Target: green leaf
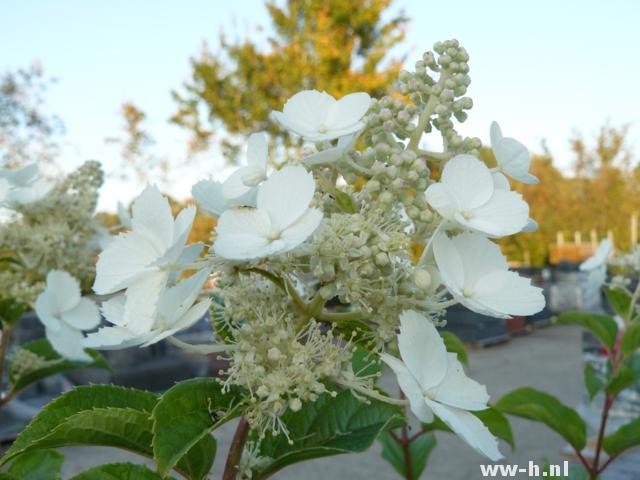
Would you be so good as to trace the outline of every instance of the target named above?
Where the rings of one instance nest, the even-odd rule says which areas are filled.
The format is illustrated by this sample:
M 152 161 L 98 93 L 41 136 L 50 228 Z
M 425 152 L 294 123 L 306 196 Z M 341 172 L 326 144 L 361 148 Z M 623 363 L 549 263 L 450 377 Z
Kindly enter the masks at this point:
M 59 452 L 52 450 L 40 450 L 23 455 L 15 460 L 8 469 L 8 473 L 14 475 L 18 478 L 24 480 L 60 480 L 61 476 L 61 468 L 64 461 L 64 456 Z
M 354 319 L 350 320 L 342 320 L 334 325 L 333 331 L 341 335 L 346 339 L 351 339 L 353 343 L 366 349 L 370 345 L 375 341 L 376 336 L 372 328 L 365 321 Z
M 460 339 L 460 338 L 453 333 L 448 331 L 440 331 L 440 334 L 445 344 L 446 348 L 448 352 L 456 353 L 459 361 L 464 364 L 468 366 L 468 357 L 466 349 L 463 342 Z
M 604 388 L 605 384 L 601 378 L 598 375 L 591 364 L 586 364 L 584 371 L 584 380 L 585 384 L 589 397 L 590 402 L 594 398 L 596 394 Z
M 615 432 L 605 437 L 603 443 L 603 450 L 610 456 L 617 455 L 626 450 L 640 445 L 640 417 L 622 426 Z
M 628 292 L 620 290 L 605 289 L 604 291 L 607 298 L 609 304 L 614 311 L 624 319 L 628 319 L 627 318 L 630 312 L 631 304 L 631 296 Z M 633 314 L 632 317 L 633 318 L 637 315 Z
M 15 355 L 9 369 L 11 389 L 13 395 L 23 390 L 29 386 L 43 379 L 53 375 L 83 368 L 96 368 L 109 370 L 110 367 L 105 358 L 99 353 L 95 351 L 87 349 L 87 353 L 92 357 L 93 362 L 84 362 L 72 361 L 64 358 L 57 353 L 46 339 L 42 338 L 21 345 L 18 351 Z M 35 359 L 35 369 L 24 369 L 24 358 L 25 354 Z
M 235 341 L 232 332 L 230 321 L 224 318 L 224 310 L 225 304 L 223 298 L 218 293 L 214 293 L 211 295 L 212 303 L 212 307 L 211 311 L 212 317 L 212 324 L 213 328 L 223 342 L 228 344 Z
M 413 480 L 418 480 L 426 467 L 428 458 L 430 454 L 437 444 L 435 435 L 431 433 L 422 434 L 414 440 L 409 443 L 409 452 L 411 460 L 411 477 L 407 475 L 403 448 L 387 431 L 379 439 L 383 447 L 381 456 L 390 463 L 402 478 L 410 478 Z
M 22 479 L 9 473 L 4 472 L 0 472 L 0 480 L 24 480 Z
M 505 395 L 495 404 L 495 408 L 504 413 L 540 422 L 545 424 L 558 433 L 577 450 L 582 450 L 586 444 L 586 427 L 584 421 L 575 410 L 563 404 L 553 396 L 526 386 Z
M 509 422 L 505 415 L 504 415 L 494 407 L 490 407 L 484 410 L 470 412 L 480 419 L 493 435 L 509 444 L 512 449 L 516 447 L 511 427 Z M 422 424 L 423 429 L 430 431 L 438 430 L 451 433 L 453 432 L 444 422 L 437 417 L 434 417 L 434 421 L 428 424 Z
M 128 450 L 149 457 L 153 458 L 152 439 L 153 439 L 151 414 L 157 403 L 157 396 L 149 392 L 108 385 L 92 385 L 78 387 L 55 400 L 45 407 L 22 432 L 0 461 L 0 466 L 15 457 L 29 451 L 75 445 L 109 446 Z M 197 468 L 201 451 L 195 450 L 194 456 L 189 452 L 188 456 L 179 462 L 176 469 L 192 480 L 203 478 Z
M 354 352 L 352 358 L 352 368 L 355 375 L 362 378 L 380 374 L 384 370 L 384 365 L 378 356 L 358 347 Z
M 553 475 L 550 474 L 551 467 L 547 461 L 543 470 L 543 477 L 550 480 L 589 480 L 589 475 L 587 471 L 580 465 L 569 465 L 568 472 L 569 470 L 568 476 L 563 476 L 562 465 L 561 468 L 560 476 L 555 475 L 555 469 Z M 601 478 L 598 475 L 597 479 Z M 559 464 L 553 464 L 556 466 Z
M 17 322 L 22 316 L 26 310 L 27 306 L 23 304 L 12 298 L 6 298 L 0 300 L 0 323 L 11 326 Z
M 623 390 L 629 387 L 634 384 L 637 378 L 633 370 L 626 364 L 622 364 L 619 369 L 617 373 L 611 380 L 607 386 L 607 390 L 609 394 L 615 396 Z
M 613 347 L 617 336 L 617 325 L 614 319 L 606 315 L 593 314 L 585 312 L 572 311 L 561 314 L 558 318 L 558 324 L 577 324 L 587 329 L 597 337 L 610 352 Z
M 192 468 L 201 472 L 203 477 L 209 472 L 215 459 L 216 443 L 210 434 L 217 427 L 240 414 L 241 399 L 237 393 L 222 393 L 220 382 L 212 378 L 195 378 L 178 383 L 162 395 L 152 414 L 154 425 L 153 449 L 159 472 L 164 475 L 172 469 L 177 462 L 189 452 L 191 457 L 195 456 L 194 448 L 200 451 L 199 458 L 203 465 L 194 465 Z
M 128 463 L 115 463 L 113 464 L 107 464 L 96 467 L 81 473 L 71 478 L 71 480 L 163 480 L 163 478 L 157 473 L 145 466 Z M 168 478 L 173 480 L 173 476 Z M 164 478 L 168 480 L 166 476 Z
M 621 350 L 624 355 L 629 355 L 633 353 L 640 348 L 640 323 L 637 322 L 630 325 L 624 333 L 621 342 Z
M 260 455 L 271 459 L 270 463 L 261 470 L 256 478 L 264 478 L 289 465 L 307 460 L 326 456 L 364 451 L 369 448 L 381 432 L 404 424 L 404 414 L 399 407 L 372 399 L 369 403 L 364 403 L 354 397 L 350 391 L 342 390 L 334 397 L 327 393 L 323 394 L 314 402 L 306 403 L 299 412 L 286 412 L 281 418 L 289 430 L 289 436 L 294 444 L 289 444 L 285 435 L 274 436 L 268 433 L 260 446 Z
M 359 210 L 358 206 L 351 196 L 345 192 L 337 191 L 335 195 L 336 204 L 343 212 L 351 214 L 357 213 Z

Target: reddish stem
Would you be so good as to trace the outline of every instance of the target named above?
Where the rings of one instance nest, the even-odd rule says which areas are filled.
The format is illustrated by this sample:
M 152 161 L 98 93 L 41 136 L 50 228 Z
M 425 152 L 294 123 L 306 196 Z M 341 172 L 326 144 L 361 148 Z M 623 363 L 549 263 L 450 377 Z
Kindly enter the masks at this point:
M 244 448 L 246 442 L 250 431 L 250 426 L 244 417 L 241 417 L 237 427 L 231 444 L 226 462 L 222 480 L 235 480 L 237 477 L 240 462 Z

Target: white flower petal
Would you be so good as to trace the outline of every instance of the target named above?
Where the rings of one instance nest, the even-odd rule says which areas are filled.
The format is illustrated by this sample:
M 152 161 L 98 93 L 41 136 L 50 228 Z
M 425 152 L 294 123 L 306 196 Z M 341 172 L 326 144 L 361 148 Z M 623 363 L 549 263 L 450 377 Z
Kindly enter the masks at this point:
M 447 360 L 446 373 L 441 383 L 435 389 L 435 400 L 446 405 L 466 410 L 483 410 L 487 408 L 487 404 L 489 397 L 485 386 L 466 376 L 462 365 L 454 353 L 446 353 Z
M 335 103 L 335 99 L 330 95 L 325 92 L 321 92 L 314 90 L 305 90 L 294 94 L 285 104 L 282 112 L 273 112 L 276 119 L 285 127 L 302 136 L 309 135 L 313 135 L 325 122 L 330 108 Z
M 441 183 L 434 183 L 428 187 L 425 193 L 425 197 L 430 206 L 436 210 L 444 219 L 453 219 L 456 212 L 460 210 L 460 208 L 453 194 Z
M 48 329 L 45 330 L 46 337 L 56 352 L 62 356 L 70 360 L 82 362 L 91 362 L 92 358 L 84 351 L 84 337 L 81 331 L 72 328 L 62 323 L 59 329 L 55 331 Z
M 193 304 L 201 292 L 204 285 L 208 278 L 210 273 L 210 269 L 204 269 L 189 277 L 183 280 L 176 285 L 165 289 L 159 299 L 157 307 L 158 315 L 162 317 L 166 323 L 170 326 L 176 321 L 180 319 Z
M 432 322 L 419 313 L 410 310 L 403 312 L 400 316 L 401 325 L 398 340 L 399 349 L 403 362 L 424 391 L 436 386 L 442 381 L 447 371 L 447 352 L 443 341 Z
M 296 247 L 302 243 L 313 234 L 322 221 L 323 215 L 321 211 L 317 209 L 308 209 L 295 223 L 283 230 L 280 238 L 286 245 L 285 249 L 290 250 Z
M 271 227 L 275 232 L 280 232 L 298 220 L 307 210 L 315 192 L 315 182 L 311 173 L 307 172 L 302 166 L 287 166 L 272 175 L 259 189 L 257 199 L 257 205 L 258 209 L 267 213 L 271 223 Z
M 492 177 L 494 185 L 494 189 L 499 189 L 509 191 L 511 190 L 510 184 L 506 176 L 502 172 L 498 171 L 492 171 Z
M 222 194 L 222 183 L 212 180 L 203 180 L 193 185 L 191 192 L 193 196 L 199 203 L 203 209 L 215 217 L 217 217 L 229 207 L 229 200 Z
M 446 163 L 443 170 L 440 182 L 455 198 L 461 210 L 470 210 L 483 205 L 491 198 L 494 190 L 492 177 L 489 168 L 481 161 L 474 156 L 462 154 L 464 155 L 458 155 Z
M 351 130 L 356 131 L 364 126 L 360 121 L 367 112 L 372 102 L 371 98 L 367 93 L 361 92 L 357 92 L 346 95 L 335 102 L 331 105 L 327 113 L 326 122 L 326 126 L 333 130 Z
M 255 185 L 265 178 L 265 172 L 258 167 L 252 166 L 247 166 L 245 167 L 241 167 L 228 177 L 222 185 L 222 195 L 228 199 L 236 199 L 248 194 L 251 190 L 255 188 Z M 245 179 L 251 179 L 252 181 L 245 182 Z M 259 178 L 258 182 L 254 181 Z
M 522 232 L 529 233 L 530 233 L 534 232 L 538 230 L 538 224 L 534 219 L 530 218 L 529 218 L 524 228 L 523 226 Z
M 174 234 L 174 229 L 173 218 L 168 200 L 165 198 L 155 186 L 148 186 L 137 199 L 133 202 L 132 209 L 132 229 L 145 237 L 154 244 L 156 250 L 162 252 L 166 250 L 171 246 Z
M 593 256 L 584 261 L 579 267 L 581 271 L 588 271 L 596 269 L 606 264 L 607 260 L 613 249 L 613 246 L 609 239 L 605 239 L 600 242 Z
M 456 216 L 456 220 L 461 224 L 470 228 L 496 237 L 514 234 L 520 232 L 528 222 L 529 216 L 529 207 L 520 194 L 513 192 L 498 189 L 494 191 L 493 195 L 489 201 L 483 205 L 473 210 L 469 218 L 465 218 Z
M 268 158 L 268 136 L 263 132 L 252 134 L 249 136 L 247 150 L 247 164 L 258 168 L 264 172 L 266 169 Z
M 119 295 L 102 303 L 100 308 L 103 315 L 107 321 L 115 325 L 123 327 L 125 323 L 124 318 L 124 313 L 126 297 L 123 295 Z
M 125 294 L 124 317 L 124 325 L 134 333 L 145 333 L 151 330 L 153 323 L 153 316 L 162 291 L 168 279 L 168 273 L 165 271 L 155 271 L 146 275 L 130 285 L 127 289 Z
M 473 298 L 492 310 L 508 315 L 533 315 L 544 308 L 545 300 L 541 288 L 532 286 L 530 280 L 510 271 L 494 271 L 479 279 L 473 290 Z
M 397 378 L 398 383 L 402 391 L 410 403 L 411 410 L 416 416 L 420 420 L 425 423 L 429 423 L 433 421 L 433 414 L 431 410 L 425 402 L 421 387 L 418 382 L 409 371 L 403 362 L 396 358 L 387 354 L 382 354 L 379 358 L 392 369 Z
M 81 298 L 78 303 L 73 309 L 62 312 L 61 315 L 62 320 L 70 326 L 79 330 L 90 330 L 98 326 L 100 322 L 100 314 L 97 305 L 91 300 L 87 298 Z
M 56 270 L 52 270 L 48 272 L 46 280 L 46 292 L 54 297 L 57 308 L 60 312 L 74 308 L 80 300 L 81 296 L 80 286 L 78 280 L 65 271 Z
M 433 250 L 434 256 L 442 281 L 450 291 L 460 292 L 464 287 L 465 279 L 465 271 L 459 249 L 455 248 L 455 244 L 444 234 L 440 234 L 433 240 Z
M 137 334 L 126 328 L 118 326 L 102 327 L 97 332 L 88 334 L 83 343 L 85 348 L 91 348 L 101 350 L 115 350 L 128 348 L 139 345 L 145 342 L 150 338 L 150 334 Z
M 258 209 L 244 208 L 240 208 L 225 211 L 220 217 L 216 229 L 216 237 L 213 248 L 217 256 L 233 260 L 246 260 L 262 257 L 270 242 L 268 238 L 271 228 L 270 220 L 266 214 Z
M 498 123 L 494 121 L 491 123 L 490 130 L 490 137 L 491 141 L 492 149 L 495 149 L 498 144 L 499 144 L 503 137 L 503 135 L 500 127 Z
M 56 331 L 60 329 L 61 322 L 59 318 L 59 311 L 57 301 L 54 295 L 45 291 L 37 297 L 35 304 L 35 312 L 42 324 L 49 330 Z
M 443 420 L 453 431 L 479 453 L 494 461 L 502 459 L 503 457 L 498 448 L 498 442 L 496 438 L 480 420 L 475 416 L 467 411 L 444 405 L 437 402 L 426 399 L 427 404 L 439 418 Z

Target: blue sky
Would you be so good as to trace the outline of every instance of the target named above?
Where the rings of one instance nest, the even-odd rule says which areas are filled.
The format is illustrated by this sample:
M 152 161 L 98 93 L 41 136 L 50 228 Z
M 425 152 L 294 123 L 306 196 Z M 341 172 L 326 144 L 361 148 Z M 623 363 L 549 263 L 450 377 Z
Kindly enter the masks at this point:
M 411 64 L 437 40 L 457 37 L 470 53 L 472 84 L 469 92 L 476 105 L 460 132 L 487 140 L 490 121 L 499 120 L 505 134 L 516 137 L 536 152 L 544 138 L 560 166 L 569 167 L 571 159 L 567 140 L 575 128 L 589 137 L 608 119 L 615 125 L 632 122 L 632 140 L 640 134 L 640 62 L 638 58 L 640 3 L 633 0 L 581 1 L 538 0 L 534 2 L 459 0 L 455 2 L 438 1 L 396 0 L 393 9 L 403 9 L 411 19 L 407 40 L 397 51 L 406 54 Z M 62 162 L 68 170 L 90 157 L 102 161 L 108 171 L 113 171 L 118 162 L 118 149 L 104 144 L 104 138 L 118 133 L 121 123 L 118 110 L 123 101 L 131 100 L 148 113 L 148 128 L 158 141 L 156 148 L 174 159 L 183 159 L 186 133 L 166 122 L 175 109 L 169 90 L 180 86 L 189 74 L 189 57 L 197 55 L 204 40 L 215 46 L 221 30 L 232 36 L 255 35 L 256 25 L 268 26 L 268 17 L 262 0 L 216 1 L 112 1 L 108 2 L 24 0 L 4 0 L 0 8 L 0 71 L 25 66 L 37 58 L 58 81 L 49 94 L 49 108 L 63 119 L 67 127 Z M 221 169 L 222 159 L 213 152 L 195 168 L 181 170 L 180 180 L 173 182 L 170 189 L 177 197 L 187 197 L 190 183 Z M 117 199 L 130 200 L 140 187 L 111 180 L 101 198 L 101 208 L 113 209 Z

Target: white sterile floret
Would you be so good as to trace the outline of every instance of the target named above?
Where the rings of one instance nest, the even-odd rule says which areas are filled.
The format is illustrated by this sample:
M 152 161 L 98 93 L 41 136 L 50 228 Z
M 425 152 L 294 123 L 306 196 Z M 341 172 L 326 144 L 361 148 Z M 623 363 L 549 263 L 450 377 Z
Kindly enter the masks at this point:
M 228 179 L 223 182 L 210 179 L 200 181 L 192 187 L 192 194 L 205 211 L 218 218 L 226 209 L 239 206 L 255 206 L 258 186 L 267 178 L 266 172 L 268 159 L 268 139 L 265 133 L 252 134 L 249 138 L 246 155 L 247 164 L 234 172 Z
M 143 322 L 151 317 L 155 304 L 172 271 L 180 270 L 179 265 L 185 263 L 181 257 L 185 251 L 185 245 L 195 214 L 195 206 L 190 206 L 182 210 L 174 221 L 168 200 L 162 196 L 156 187 L 149 185 L 134 202 L 132 208 L 132 230 L 117 236 L 100 255 L 96 267 L 96 277 L 93 289 L 97 294 L 110 294 L 126 288 L 126 297 L 139 297 L 140 301 L 127 302 L 124 317 L 129 327 L 137 331 L 146 331 L 149 326 Z
M 579 267 L 581 271 L 588 272 L 588 283 L 594 288 L 600 288 L 606 282 L 607 272 L 607 261 L 613 250 L 613 246 L 609 239 L 604 239 L 599 244 L 594 255 L 585 260 Z
M 80 283 L 66 271 L 52 270 L 47 274 L 45 290 L 38 297 L 35 304 L 35 310 L 38 317 L 45 327 L 46 336 L 54 349 L 62 356 L 71 360 L 88 362 L 93 359 L 84 351 L 82 330 L 89 330 L 94 328 L 100 323 L 100 316 L 98 308 L 94 302 L 81 296 Z
M 296 94 L 286 102 L 282 111 L 273 111 L 270 116 L 285 128 L 309 141 L 318 141 L 331 140 L 360 131 L 364 126 L 363 118 L 371 104 L 371 98 L 367 93 L 361 92 L 349 94 L 337 100 L 327 93 L 314 90 L 304 90 Z
M 395 372 L 400 387 L 410 403 L 411 411 L 424 423 L 432 422 L 434 413 L 476 451 L 494 461 L 504 458 L 498 448 L 497 439 L 477 417 L 468 411 L 486 410 L 489 397 L 485 387 L 466 376 L 456 354 L 447 352 L 443 341 L 432 322 L 415 311 L 404 311 L 400 317 L 401 326 L 398 341 L 401 360 L 387 354 L 382 354 L 381 359 Z
M 530 280 L 508 270 L 507 262 L 497 245 L 479 233 L 463 233 L 452 238 L 440 233 L 434 240 L 433 245 L 434 256 L 444 284 L 455 299 L 471 310 L 486 315 L 501 318 L 507 318 L 512 315 L 532 315 L 544 308 L 545 300 L 541 289 L 532 285 Z
M 310 166 L 317 165 L 322 165 L 334 163 L 344 156 L 347 153 L 354 148 L 357 138 L 357 134 L 351 134 L 339 138 L 336 145 L 309 155 L 302 160 L 305 164 Z
M 496 237 L 514 234 L 521 231 L 528 221 L 529 207 L 520 194 L 495 187 L 493 178 L 489 169 L 482 161 L 470 155 L 458 155 L 445 164 L 440 181 L 429 186 L 425 193 L 427 202 L 446 220 L 454 223 L 465 229 L 478 231 Z
M 511 191 L 511 187 L 508 180 L 501 172 L 497 171 L 492 171 L 492 177 L 495 189 L 501 189 L 507 191 Z M 538 227 L 538 223 L 533 219 L 529 218 L 527 223 L 520 232 L 529 233 L 537 231 Z
M 525 184 L 536 184 L 539 182 L 538 178 L 529 173 L 530 164 L 531 162 L 530 155 L 526 147 L 518 141 L 510 137 L 503 137 L 502 132 L 498 124 L 494 121 L 491 125 L 490 130 L 491 144 L 497 163 L 499 172 Z
M 225 211 L 218 220 L 214 250 L 217 255 L 228 260 L 250 260 L 290 251 L 302 243 L 316 230 L 322 219 L 322 211 L 309 207 L 315 191 L 315 182 L 312 175 L 300 166 L 288 166 L 275 173 L 260 187 L 257 197 L 257 208 L 236 208 Z
M 124 318 L 126 302 L 135 301 L 150 301 L 144 298 L 132 300 L 122 295 L 109 300 L 102 305 L 102 312 L 105 317 L 112 325 L 101 328 L 97 332 L 89 334 L 85 340 L 84 346 L 104 350 L 122 349 L 138 345 L 146 347 L 191 326 L 204 316 L 208 309 L 211 302 L 207 299 L 194 305 L 210 273 L 210 269 L 205 269 L 184 280 L 172 287 L 168 287 L 163 290 L 151 318 L 147 321 L 141 322 L 150 326 L 147 331 L 135 331 L 128 327 Z
M 50 192 L 54 184 L 50 181 L 40 176 L 38 166 L 34 163 L 19 169 L 0 169 L 0 179 L 5 179 L 4 187 L 0 186 L 0 190 L 6 190 L 4 201 L 8 206 L 32 203 L 41 199 Z

